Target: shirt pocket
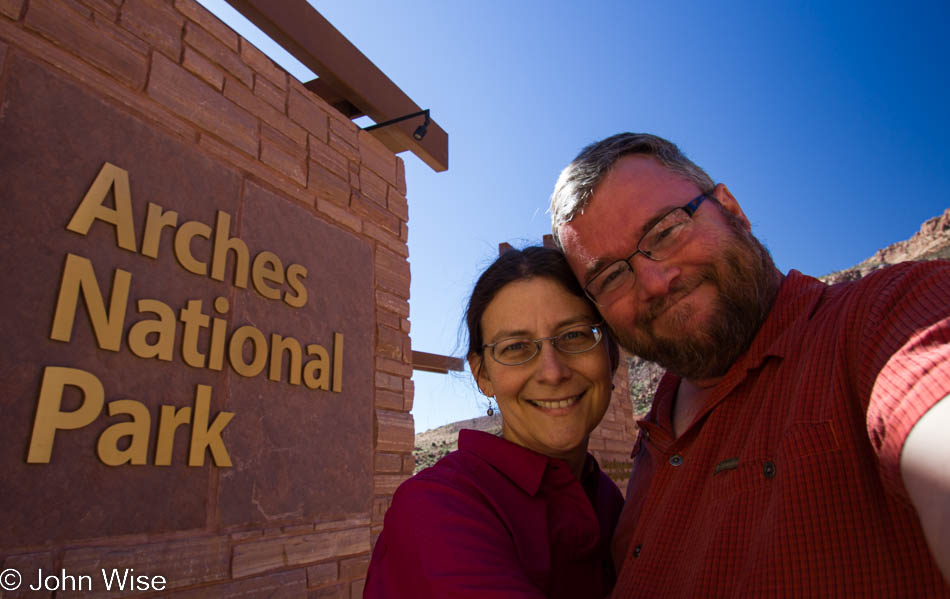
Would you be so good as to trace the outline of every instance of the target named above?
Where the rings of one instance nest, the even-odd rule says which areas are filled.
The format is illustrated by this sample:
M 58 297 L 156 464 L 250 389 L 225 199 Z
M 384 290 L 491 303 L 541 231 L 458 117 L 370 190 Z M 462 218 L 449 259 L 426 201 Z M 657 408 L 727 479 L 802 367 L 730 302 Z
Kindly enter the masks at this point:
M 747 453 L 740 452 L 737 456 L 720 455 L 713 465 L 710 474 L 710 481 L 707 487 L 709 501 L 721 503 L 738 501 L 742 503 L 760 497 L 770 495 L 778 489 L 801 486 L 821 473 L 816 471 L 840 448 L 832 421 L 796 423 L 787 428 L 772 448 L 765 447 L 761 448 L 754 447 Z

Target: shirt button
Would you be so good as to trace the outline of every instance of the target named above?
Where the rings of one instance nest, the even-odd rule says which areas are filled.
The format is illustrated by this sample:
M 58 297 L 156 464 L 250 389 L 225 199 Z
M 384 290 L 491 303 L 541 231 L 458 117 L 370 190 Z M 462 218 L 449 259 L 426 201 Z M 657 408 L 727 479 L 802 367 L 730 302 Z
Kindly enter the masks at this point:
M 674 454 L 674 455 L 670 457 L 669 462 L 674 467 L 678 466 L 682 464 L 683 460 L 682 456 L 678 454 Z
M 638 545 L 634 547 L 633 552 L 633 557 L 636 558 L 640 555 L 642 546 L 643 545 Z
M 770 479 L 775 477 L 776 473 L 776 468 L 775 464 L 771 461 L 766 461 L 763 467 L 763 473 L 765 478 Z

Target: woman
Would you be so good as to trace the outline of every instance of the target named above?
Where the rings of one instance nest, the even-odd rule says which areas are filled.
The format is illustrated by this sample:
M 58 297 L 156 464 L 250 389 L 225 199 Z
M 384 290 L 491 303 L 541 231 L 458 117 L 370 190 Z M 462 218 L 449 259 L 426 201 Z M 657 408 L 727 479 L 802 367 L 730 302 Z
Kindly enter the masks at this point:
M 395 494 L 372 558 L 363 597 L 583 598 L 605 597 L 615 581 L 609 554 L 610 539 L 624 499 L 587 450 L 589 432 L 601 421 L 610 400 L 612 374 L 617 362 L 617 347 L 605 333 L 597 311 L 584 295 L 561 253 L 549 248 L 534 247 L 506 252 L 482 274 L 475 286 L 466 314 L 469 337 L 468 361 L 481 392 L 496 399 L 504 423 L 501 438 L 474 429 L 459 432 L 459 449 L 401 485 Z

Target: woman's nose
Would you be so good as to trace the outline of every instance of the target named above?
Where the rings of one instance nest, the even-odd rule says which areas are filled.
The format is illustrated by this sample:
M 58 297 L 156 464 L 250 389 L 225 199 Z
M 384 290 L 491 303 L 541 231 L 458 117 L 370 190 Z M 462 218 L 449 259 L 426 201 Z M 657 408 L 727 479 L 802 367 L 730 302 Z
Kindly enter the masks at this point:
M 569 378 L 571 374 L 571 370 L 565 361 L 565 355 L 555 348 L 552 340 L 542 341 L 542 345 L 538 357 L 537 368 L 535 376 L 539 382 L 543 382 L 549 384 L 557 384 Z

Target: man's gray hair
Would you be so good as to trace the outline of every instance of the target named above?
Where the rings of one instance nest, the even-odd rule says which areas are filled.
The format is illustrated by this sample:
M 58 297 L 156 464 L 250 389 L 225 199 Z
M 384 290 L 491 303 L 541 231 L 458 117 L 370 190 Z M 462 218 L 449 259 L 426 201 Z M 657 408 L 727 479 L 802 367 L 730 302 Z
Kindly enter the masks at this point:
M 696 184 L 702 192 L 709 193 L 716 186 L 707 173 L 687 158 L 676 145 L 658 136 L 642 133 L 621 133 L 586 146 L 560 174 L 550 200 L 553 235 L 557 245 L 561 246 L 558 229 L 563 224 L 570 221 L 583 210 L 590 199 L 596 186 L 619 159 L 625 155 L 638 154 L 652 156 L 671 171 Z

